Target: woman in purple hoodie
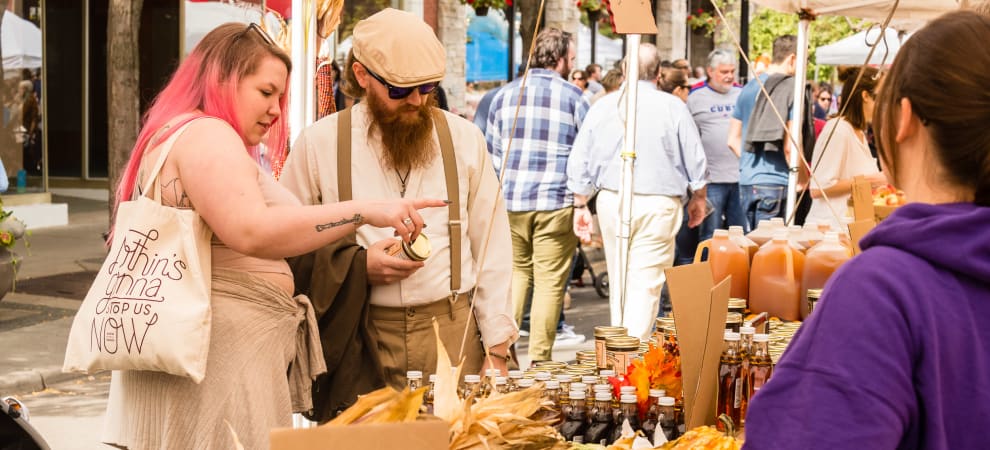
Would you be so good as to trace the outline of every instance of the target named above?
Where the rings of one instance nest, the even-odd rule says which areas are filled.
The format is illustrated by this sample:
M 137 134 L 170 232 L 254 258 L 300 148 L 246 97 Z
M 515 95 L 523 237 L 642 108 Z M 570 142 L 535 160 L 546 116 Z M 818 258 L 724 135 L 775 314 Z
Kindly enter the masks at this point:
M 829 281 L 819 305 L 795 337 L 768 384 L 753 399 L 746 418 L 746 449 L 967 449 L 990 448 L 990 192 L 990 18 L 970 12 L 954 12 L 929 23 L 902 46 L 881 89 L 874 118 L 884 171 L 913 203 L 901 207 L 860 242 L 863 253 L 845 264 Z

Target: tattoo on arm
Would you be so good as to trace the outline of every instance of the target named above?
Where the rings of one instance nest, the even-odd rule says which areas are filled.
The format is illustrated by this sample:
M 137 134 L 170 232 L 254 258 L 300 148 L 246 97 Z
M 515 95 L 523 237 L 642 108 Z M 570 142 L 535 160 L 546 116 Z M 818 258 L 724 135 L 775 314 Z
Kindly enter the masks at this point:
M 316 224 L 316 231 L 319 232 L 333 228 L 353 223 L 356 224 L 361 224 L 363 220 L 362 214 L 355 214 L 352 218 L 348 219 L 343 219 L 339 221 L 326 223 L 327 224 Z
M 170 181 L 162 184 L 160 188 L 162 191 L 163 198 L 168 198 L 168 194 L 171 194 L 171 198 L 174 202 L 175 207 L 180 208 L 192 208 L 191 202 L 182 187 L 179 178 L 175 178 Z

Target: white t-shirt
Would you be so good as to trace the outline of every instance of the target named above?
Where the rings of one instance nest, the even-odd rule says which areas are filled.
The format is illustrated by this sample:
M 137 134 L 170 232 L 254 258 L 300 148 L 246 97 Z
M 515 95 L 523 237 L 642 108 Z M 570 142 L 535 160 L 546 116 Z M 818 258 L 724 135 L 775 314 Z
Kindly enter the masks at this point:
M 879 173 L 876 160 L 872 156 L 867 143 L 858 136 L 850 123 L 840 118 L 833 118 L 826 123 L 816 143 L 812 159 L 812 168 L 818 167 L 814 170 L 814 175 L 822 188 L 830 187 L 840 180 L 850 179 L 858 175 L 869 175 Z M 806 220 L 829 224 L 841 229 L 842 224 L 831 211 L 823 198 L 813 199 L 812 206 Z M 848 208 L 847 204 L 850 194 L 839 196 L 830 196 L 829 200 L 835 213 L 844 218 L 848 216 Z M 826 150 L 825 145 L 833 127 L 835 131 Z M 811 188 L 816 190 L 819 186 L 812 182 Z

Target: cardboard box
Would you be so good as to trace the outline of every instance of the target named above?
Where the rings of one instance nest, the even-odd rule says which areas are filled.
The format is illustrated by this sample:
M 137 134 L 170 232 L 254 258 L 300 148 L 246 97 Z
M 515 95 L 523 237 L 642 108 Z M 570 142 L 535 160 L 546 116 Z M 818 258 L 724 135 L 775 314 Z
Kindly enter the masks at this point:
M 664 270 L 672 303 L 678 344 L 680 348 L 686 429 L 692 429 L 699 426 L 715 424 L 715 404 L 717 392 L 719 359 L 721 354 L 731 285 L 731 275 L 715 286 L 708 261 Z
M 407 423 L 327 425 L 303 429 L 275 429 L 270 434 L 271 450 L 321 450 L 342 449 L 387 450 L 401 449 L 408 450 L 446 450 L 449 446 L 449 426 L 444 420 L 424 420 Z

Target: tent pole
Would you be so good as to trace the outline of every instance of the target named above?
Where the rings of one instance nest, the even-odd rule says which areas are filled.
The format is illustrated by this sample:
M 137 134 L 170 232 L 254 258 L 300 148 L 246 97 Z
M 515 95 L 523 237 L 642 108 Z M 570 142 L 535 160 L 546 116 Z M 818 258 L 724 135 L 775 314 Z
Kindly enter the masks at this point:
M 613 327 L 624 324 L 624 311 L 626 296 L 627 275 L 632 212 L 634 164 L 636 157 L 636 121 L 638 86 L 640 34 L 625 35 L 627 63 L 625 82 L 625 118 L 624 143 L 621 155 L 622 163 L 622 170 L 620 175 L 619 210 L 616 240 L 618 277 L 618 284 L 616 288 L 618 293 L 620 306 L 619 323 L 612 323 Z
M 796 66 L 794 78 L 794 95 L 790 133 L 789 172 L 787 190 L 787 196 L 785 217 L 792 220 L 796 202 L 798 171 L 801 166 L 799 162 L 803 153 L 801 132 L 804 118 L 805 100 L 804 95 L 807 76 L 809 33 L 809 29 L 812 16 L 806 13 L 799 13 L 800 21 L 798 25 L 796 57 Z

